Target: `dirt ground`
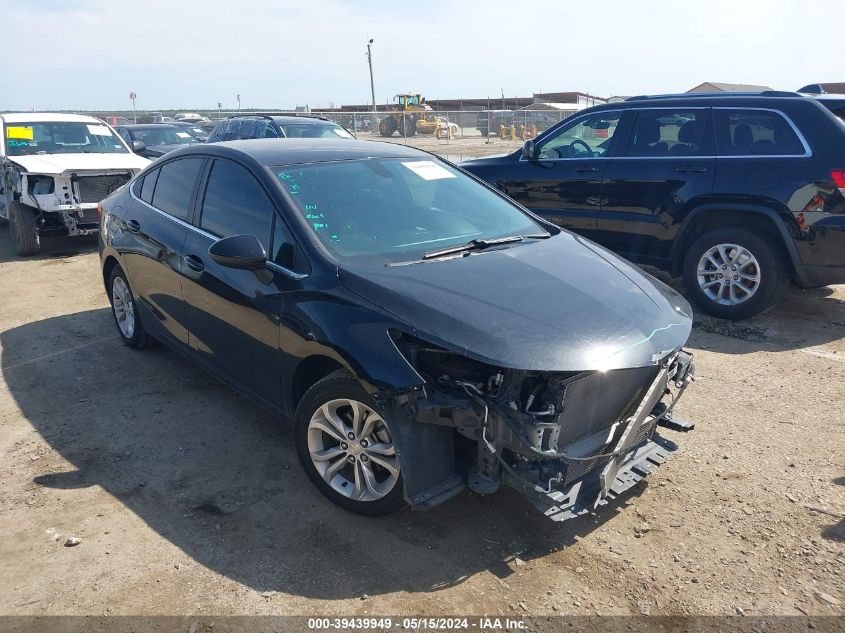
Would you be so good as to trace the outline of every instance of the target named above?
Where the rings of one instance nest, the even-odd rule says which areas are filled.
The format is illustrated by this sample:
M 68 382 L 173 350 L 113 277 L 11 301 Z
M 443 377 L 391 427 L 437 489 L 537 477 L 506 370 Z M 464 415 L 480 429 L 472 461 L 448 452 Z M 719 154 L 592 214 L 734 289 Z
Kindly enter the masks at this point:
M 335 508 L 309 484 L 297 461 L 289 428 L 165 348 L 136 352 L 122 346 L 110 317 L 93 240 L 48 239 L 42 256 L 24 260 L 12 255 L 7 225 L 1 224 L 0 241 L 0 614 L 297 614 L 301 615 L 426 614 L 845 614 L 845 286 L 806 291 L 791 289 L 780 306 L 741 325 L 701 318 L 688 345 L 696 357 L 699 377 L 678 408 L 698 426 L 692 434 L 665 433 L 681 445 L 679 451 L 630 495 L 595 515 L 557 525 L 541 516 L 518 495 L 507 491 L 485 498 L 467 492 L 429 513 L 404 512 L 384 519 L 366 519 Z M 64 546 L 70 536 L 82 540 L 77 546 Z

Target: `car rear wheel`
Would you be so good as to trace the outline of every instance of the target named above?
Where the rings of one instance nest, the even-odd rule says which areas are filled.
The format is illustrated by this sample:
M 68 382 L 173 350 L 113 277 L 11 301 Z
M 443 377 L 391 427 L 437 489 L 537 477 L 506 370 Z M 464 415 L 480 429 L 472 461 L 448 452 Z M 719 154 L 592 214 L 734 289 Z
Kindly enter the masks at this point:
M 338 371 L 320 380 L 305 393 L 296 411 L 295 434 L 298 455 L 309 478 L 324 495 L 340 507 L 364 515 L 379 516 L 393 513 L 405 507 L 403 484 L 396 448 L 388 424 L 370 397 L 352 375 L 345 371 Z
M 15 246 L 16 253 L 21 256 L 30 256 L 38 254 L 41 246 L 38 226 L 35 214 L 29 207 L 18 202 L 11 202 L 9 209 L 10 233 Z
M 395 119 L 391 116 L 387 116 L 379 122 L 379 132 L 382 137 L 389 137 L 393 135 L 397 128 Z
M 137 305 L 125 274 L 117 264 L 112 270 L 109 281 L 109 296 L 111 301 L 113 316 L 122 340 L 127 346 L 137 349 L 144 349 L 155 345 L 155 340 L 146 331 L 139 317 Z
M 713 316 L 735 320 L 748 318 L 773 305 L 782 295 L 788 280 L 787 267 L 782 250 L 765 237 L 745 229 L 728 227 L 709 231 L 694 241 L 687 251 L 683 266 L 683 277 L 690 297 L 696 306 L 704 312 Z

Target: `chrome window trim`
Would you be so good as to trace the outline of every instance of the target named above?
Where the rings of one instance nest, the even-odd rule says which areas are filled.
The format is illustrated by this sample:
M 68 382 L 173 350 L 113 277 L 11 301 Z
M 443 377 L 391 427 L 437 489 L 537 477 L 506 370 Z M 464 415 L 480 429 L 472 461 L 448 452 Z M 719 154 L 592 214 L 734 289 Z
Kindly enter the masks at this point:
M 154 212 L 164 217 L 172 220 L 190 230 L 215 242 L 223 239 L 206 231 L 192 224 L 161 210 L 142 200 L 136 196 L 131 186 L 129 189 L 130 197 Z M 294 279 L 299 280 L 308 277 L 308 274 L 298 273 L 271 261 L 267 260 L 266 265 L 269 268 Z
M 657 107 L 636 107 L 608 110 L 602 112 L 635 112 L 653 110 L 676 110 L 681 109 L 688 110 L 748 110 L 772 112 L 779 115 L 785 119 L 797 136 L 804 149 L 804 154 L 777 155 L 771 154 L 721 155 L 717 154 L 693 156 L 656 156 L 652 157 L 616 156 L 612 157 L 604 156 L 575 158 L 538 159 L 534 161 L 530 161 L 520 154 L 518 162 L 533 162 L 588 161 L 600 159 L 617 160 L 681 160 L 685 161 L 705 159 L 709 160 L 718 159 L 760 159 L 811 158 L 813 154 L 808 142 L 797 126 L 785 112 L 773 108 L 729 106 L 696 106 L 692 107 L 674 106 L 661 106 Z M 580 119 L 590 115 L 574 115 Z
M 129 189 L 130 197 L 151 210 L 164 217 L 172 220 L 179 224 L 200 234 L 215 240 L 220 239 L 215 236 L 202 230 L 186 221 L 161 210 L 146 202 L 137 197 L 131 186 Z
M 299 280 L 304 279 L 310 275 L 303 273 L 298 273 L 276 263 L 268 260 L 266 264 L 267 267 L 278 272 L 294 279 Z

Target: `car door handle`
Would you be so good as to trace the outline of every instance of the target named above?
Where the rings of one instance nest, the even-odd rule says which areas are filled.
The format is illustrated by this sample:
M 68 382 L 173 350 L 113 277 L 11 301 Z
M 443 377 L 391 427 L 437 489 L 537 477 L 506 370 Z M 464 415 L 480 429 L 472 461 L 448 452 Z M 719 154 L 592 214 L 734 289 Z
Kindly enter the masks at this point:
M 594 173 L 599 171 L 599 167 L 597 167 L 578 166 L 580 167 L 576 167 L 576 172 L 581 173 Z
M 141 227 L 139 222 L 138 221 L 133 219 L 126 222 L 128 230 L 135 233 L 140 232 Z
M 204 269 L 204 264 L 201 259 L 197 255 L 190 254 L 183 257 L 183 260 L 188 267 L 193 270 L 197 272 L 202 272 Z
M 704 173 L 708 171 L 706 167 L 682 166 L 676 168 L 675 171 L 682 173 Z

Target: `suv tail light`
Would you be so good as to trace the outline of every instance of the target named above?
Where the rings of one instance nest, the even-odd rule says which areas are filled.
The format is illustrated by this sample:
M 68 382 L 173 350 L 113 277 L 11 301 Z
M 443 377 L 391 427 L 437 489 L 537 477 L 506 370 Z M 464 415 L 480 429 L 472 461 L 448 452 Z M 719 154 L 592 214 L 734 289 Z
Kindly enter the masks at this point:
M 103 217 L 104 209 L 103 211 L 102 203 L 98 203 L 97 206 L 97 214 L 100 219 Z M 845 175 L 845 172 L 840 172 L 844 175 Z M 836 185 L 839 186 L 841 185 Z
M 845 197 L 845 169 L 835 169 L 830 172 L 832 178 L 836 186 Z

